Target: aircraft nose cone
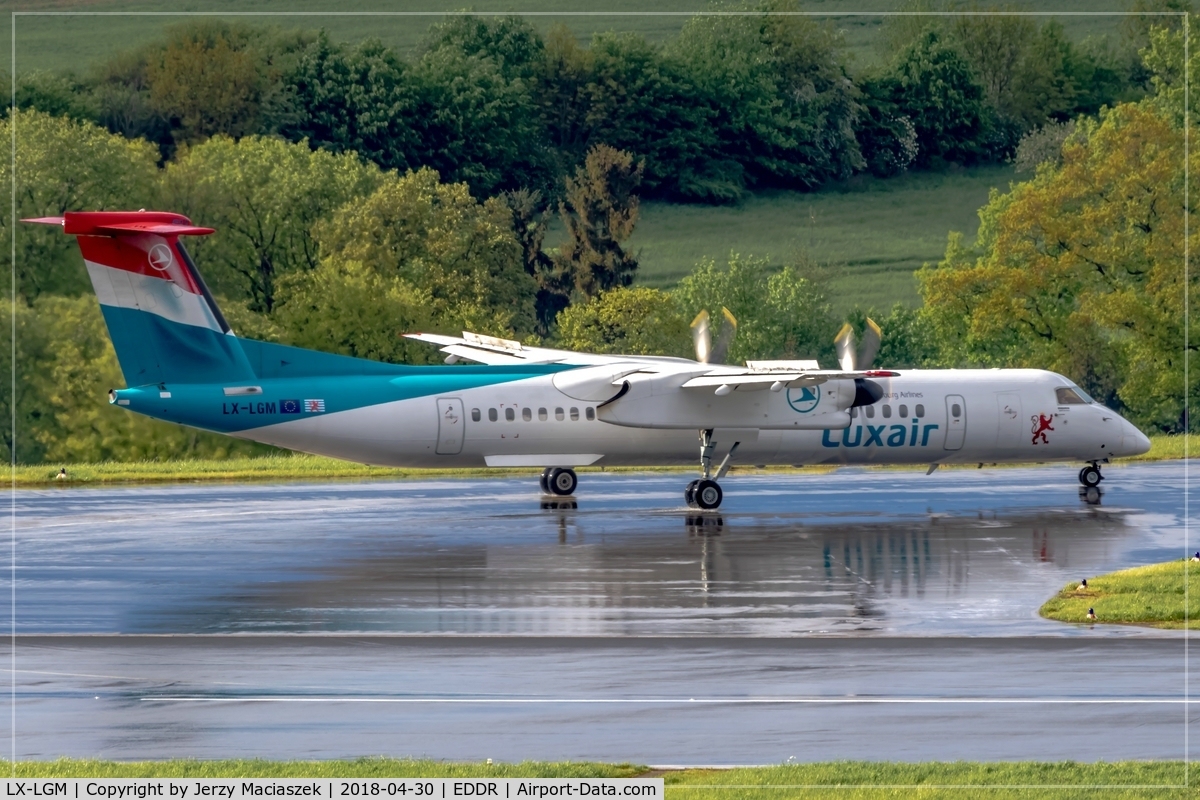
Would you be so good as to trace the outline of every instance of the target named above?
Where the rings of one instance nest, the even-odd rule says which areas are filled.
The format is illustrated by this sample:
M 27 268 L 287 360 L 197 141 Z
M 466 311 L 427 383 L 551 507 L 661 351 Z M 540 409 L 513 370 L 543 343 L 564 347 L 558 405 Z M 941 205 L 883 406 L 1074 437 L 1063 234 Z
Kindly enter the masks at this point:
M 1151 447 L 1150 439 L 1143 433 L 1126 420 L 1125 422 L 1125 431 L 1122 437 L 1122 454 L 1128 456 L 1139 455 L 1148 452 Z

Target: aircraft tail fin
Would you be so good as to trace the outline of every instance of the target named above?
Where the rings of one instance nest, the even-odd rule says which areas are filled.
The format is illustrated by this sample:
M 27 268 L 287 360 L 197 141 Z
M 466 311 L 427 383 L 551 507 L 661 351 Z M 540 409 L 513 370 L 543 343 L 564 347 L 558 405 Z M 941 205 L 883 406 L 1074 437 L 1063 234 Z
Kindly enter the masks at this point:
M 76 236 L 128 386 L 173 383 L 208 383 L 252 380 L 256 376 L 240 345 L 179 239 L 180 235 L 209 235 L 215 230 L 195 226 L 185 217 L 171 212 L 67 212 L 64 216 L 23 220 L 27 222 L 61 225 L 65 234 Z

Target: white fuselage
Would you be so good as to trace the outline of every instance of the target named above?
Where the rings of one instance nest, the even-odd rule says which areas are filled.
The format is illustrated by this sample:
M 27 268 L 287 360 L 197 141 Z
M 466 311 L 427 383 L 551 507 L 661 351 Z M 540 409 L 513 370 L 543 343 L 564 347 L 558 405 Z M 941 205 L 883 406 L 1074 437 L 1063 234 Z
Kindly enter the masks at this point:
M 739 428 L 711 427 L 718 459 L 738 441 L 734 464 L 909 464 L 1053 461 L 1098 461 L 1146 452 L 1149 440 L 1122 416 L 1097 403 L 1059 404 L 1055 389 L 1073 385 L 1059 374 L 1040 370 L 902 370 L 895 376 L 875 379 L 885 393 L 874 405 L 856 408 L 847 428 L 814 430 L 758 429 L 745 424 L 745 410 L 763 407 L 762 417 L 776 419 L 779 403 L 790 403 L 786 392 L 752 391 L 712 400 L 719 420 L 721 402 L 739 403 Z M 413 467 L 548 466 L 641 466 L 695 464 L 700 460 L 697 430 L 665 427 L 632 427 L 614 422 L 617 407 L 575 399 L 556 389 L 552 375 L 388 403 L 241 431 L 237 436 L 293 449 L 370 464 Z

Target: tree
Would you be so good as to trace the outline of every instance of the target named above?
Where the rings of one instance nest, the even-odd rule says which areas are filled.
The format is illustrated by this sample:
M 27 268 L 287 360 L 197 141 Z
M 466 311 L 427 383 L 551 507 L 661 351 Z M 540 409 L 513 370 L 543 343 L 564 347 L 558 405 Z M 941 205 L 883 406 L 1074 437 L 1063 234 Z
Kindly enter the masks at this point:
M 534 74 L 543 58 L 545 45 L 538 31 L 523 17 L 513 15 L 502 17 L 481 17 L 470 14 L 459 14 L 431 27 L 422 46 L 423 53 L 451 47 L 464 55 L 488 58 L 496 64 L 507 80 L 520 79 L 528 81 Z
M 154 206 L 157 152 L 147 142 L 126 140 L 90 123 L 77 122 L 65 117 L 55 117 L 36 111 L 19 111 L 0 122 L 0 183 L 14 186 L 17 219 L 58 215 L 68 210 L 134 209 Z M 6 271 L 11 264 L 12 236 L 16 235 L 17 292 L 31 299 L 43 293 L 75 294 L 91 290 L 85 270 L 80 266 L 76 243 L 56 228 L 18 223 L 14 232 L 7 214 L 0 222 L 0 263 Z M 11 145 L 14 125 L 16 130 L 16 178 L 13 184 Z
M 558 316 L 558 347 L 585 352 L 693 357 L 688 323 L 674 298 L 668 292 L 646 287 L 618 287 L 602 293 L 585 303 L 576 304 L 565 309 Z
M 1007 195 L 996 192 L 980 214 L 982 223 L 975 249 L 969 250 L 954 236 L 939 267 L 918 272 L 927 312 L 947 361 L 963 365 L 1044 367 L 1066 374 L 1103 402 L 1125 409 L 1135 423 L 1167 430 L 1183 430 L 1183 395 L 1200 396 L 1200 383 L 1195 376 L 1185 388 L 1183 378 L 1184 349 L 1194 352 L 1200 345 L 1197 334 L 1183 340 L 1183 307 L 1185 290 L 1191 304 L 1200 299 L 1196 278 L 1184 275 L 1184 213 L 1183 132 L 1149 102 L 1140 105 L 1124 104 L 1107 111 L 1099 121 L 1082 120 L 1076 133 L 1063 144 L 1061 165 L 1043 164 L 1033 180 L 1015 185 Z M 1200 243 L 1193 232 L 1188 246 Z
M 971 162 L 982 156 L 981 142 L 986 132 L 986 122 L 982 88 L 977 84 L 966 60 L 934 30 L 929 30 L 898 55 L 885 80 L 891 99 L 915 127 L 918 146 L 916 165 L 926 168 L 944 162 Z
M 522 251 L 522 260 L 526 273 L 532 276 L 537 286 L 535 309 L 537 320 L 536 333 L 542 337 L 548 336 L 558 314 L 569 305 L 572 287 L 571 275 L 544 252 L 543 245 L 550 214 L 549 210 L 541 210 L 542 204 L 540 192 L 521 189 L 501 194 L 500 198 L 511 212 L 512 229 Z
M 574 177 L 566 179 L 566 198 L 560 206 L 560 213 L 567 227 L 568 240 L 560 249 L 557 260 L 564 272 L 574 276 L 576 290 L 587 299 L 618 286 L 629 286 L 637 267 L 637 259 L 623 249 L 622 244 L 632 233 L 638 219 L 640 206 L 636 192 L 642 179 L 643 163 L 634 161 L 632 154 L 599 144 L 590 151 L 584 165 L 578 168 Z
M 441 183 L 436 172 L 426 169 L 400 175 L 391 173 L 371 195 L 343 206 L 315 229 L 323 265 L 311 275 L 299 274 L 289 282 L 279 310 L 285 320 L 295 320 L 295 298 L 314 295 L 314 281 L 328 279 L 331 271 L 354 279 L 359 287 L 383 287 L 411 297 L 418 296 L 394 283 L 397 279 L 428 294 L 419 296 L 430 326 L 446 331 L 472 330 L 509 338 L 525 336 L 534 330 L 536 283 L 524 268 L 521 249 L 511 230 L 511 211 L 497 198 L 478 203 L 463 183 Z M 347 297 L 367 291 L 356 287 L 341 295 Z M 381 283 L 372 283 L 367 274 L 374 274 Z M 346 308 L 344 316 L 353 315 L 353 307 Z M 294 336 L 295 325 L 288 326 Z
M 680 307 L 690 318 L 705 309 L 713 319 L 719 319 L 722 307 L 728 308 L 740 323 L 728 357 L 728 363 L 740 363 L 748 359 L 818 359 L 826 363 L 833 363 L 833 338 L 836 331 L 826 299 L 816 284 L 805 274 L 812 265 L 803 262 L 787 265 L 781 270 L 773 269 L 768 259 L 731 255 L 726 265 L 718 265 L 712 258 L 702 262 L 695 271 L 683 279 L 673 294 Z
M 310 146 L 338 153 L 354 152 L 386 169 L 404 170 L 419 167 L 422 147 L 415 121 L 420 111 L 419 88 L 410 68 L 399 56 L 376 39 L 368 39 L 349 50 L 333 43 L 323 31 L 301 55 L 286 80 L 294 95 L 298 115 L 280 131 L 292 141 L 307 140 Z
M 317 247 L 311 233 L 313 225 L 346 203 L 364 198 L 382 182 L 383 176 L 376 166 L 364 163 L 353 154 L 336 155 L 323 150 L 311 150 L 305 142 L 292 144 L 273 138 L 250 136 L 236 142 L 224 135 L 188 149 L 168 166 L 164 177 L 165 203 L 199 223 L 218 229 L 216 234 L 190 243 L 214 290 L 237 299 L 246 299 L 255 313 L 271 313 L 276 302 L 277 281 L 283 274 L 316 268 L 318 260 Z

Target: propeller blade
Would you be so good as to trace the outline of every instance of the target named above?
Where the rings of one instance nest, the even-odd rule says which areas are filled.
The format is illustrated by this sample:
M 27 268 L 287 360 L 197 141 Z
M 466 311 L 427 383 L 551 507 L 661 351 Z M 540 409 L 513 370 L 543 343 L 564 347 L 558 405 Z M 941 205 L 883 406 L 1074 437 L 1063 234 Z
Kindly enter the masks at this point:
M 728 309 L 722 307 L 723 316 L 716 343 L 710 354 L 709 363 L 724 364 L 737 329 L 737 320 Z
M 709 363 L 712 348 L 709 321 L 709 315 L 707 310 L 702 310 L 695 318 L 691 324 L 696 360 L 701 363 Z
M 870 368 L 879 350 L 881 342 L 881 329 L 873 320 L 867 318 L 863 336 L 863 340 L 858 351 L 858 355 L 856 365 L 857 369 L 865 370 Z
M 849 323 L 845 323 L 836 336 L 834 341 L 840 367 L 846 371 L 855 371 L 854 336 L 853 330 Z

